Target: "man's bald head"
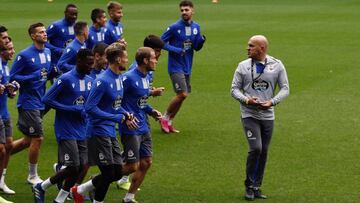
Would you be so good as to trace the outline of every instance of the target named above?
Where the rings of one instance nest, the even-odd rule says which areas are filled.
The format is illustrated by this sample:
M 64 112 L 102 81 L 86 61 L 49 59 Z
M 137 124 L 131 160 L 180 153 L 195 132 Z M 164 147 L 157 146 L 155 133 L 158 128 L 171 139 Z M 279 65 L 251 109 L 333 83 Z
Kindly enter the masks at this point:
M 268 41 L 265 36 L 261 35 L 253 35 L 249 40 L 247 49 L 248 51 L 248 57 L 253 59 L 255 60 L 262 61 L 265 59 L 267 52 L 268 45 Z

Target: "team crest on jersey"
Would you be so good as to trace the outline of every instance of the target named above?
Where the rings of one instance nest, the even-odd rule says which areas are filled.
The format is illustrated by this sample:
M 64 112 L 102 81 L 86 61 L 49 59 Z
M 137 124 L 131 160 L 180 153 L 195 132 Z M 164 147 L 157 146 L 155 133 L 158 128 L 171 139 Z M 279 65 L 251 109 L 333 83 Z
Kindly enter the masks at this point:
M 193 34 L 196 35 L 197 35 L 198 31 L 197 28 L 194 28 L 193 30 Z
M 87 85 L 87 89 L 90 90 L 91 88 L 91 82 L 88 82 Z
M 85 103 L 85 99 L 81 94 L 81 96 L 77 98 L 74 102 L 74 105 L 83 105 Z
M 114 101 L 112 106 L 114 110 L 118 110 L 121 106 L 122 98 L 119 94 Z
M 260 79 L 253 81 L 252 86 L 253 89 L 259 92 L 263 92 L 267 90 L 269 87 L 269 83 L 261 79 Z

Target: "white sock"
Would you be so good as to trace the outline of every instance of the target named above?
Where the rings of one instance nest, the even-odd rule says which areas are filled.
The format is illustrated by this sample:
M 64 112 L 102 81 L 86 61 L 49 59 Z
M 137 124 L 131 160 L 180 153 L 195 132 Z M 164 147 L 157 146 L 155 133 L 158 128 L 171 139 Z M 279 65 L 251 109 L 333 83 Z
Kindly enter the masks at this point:
M 163 116 L 164 119 L 169 121 L 170 118 L 167 112 L 165 112 Z
M 135 196 L 135 194 L 131 193 L 126 193 L 124 200 L 126 201 L 133 200 Z
M 50 181 L 50 178 L 47 179 L 41 183 L 41 186 L 44 191 L 48 188 L 53 185 Z
M 123 176 L 119 181 L 119 182 L 124 183 L 129 182 L 129 176 Z
M 105 201 L 98 201 L 94 200 L 93 203 L 103 203 Z
M 32 176 L 36 176 L 37 174 L 37 164 L 33 164 L 29 163 L 29 175 Z
M 5 182 L 6 169 L 7 170 L 5 167 L 3 170 L 3 172 L 0 179 L 0 185 L 3 185 Z
M 58 194 L 55 200 L 56 202 L 60 203 L 64 203 L 66 199 L 69 194 L 69 192 L 62 189 L 61 189 Z
M 93 184 L 92 185 L 92 180 L 90 180 L 82 184 L 77 187 L 77 192 L 83 195 L 84 195 L 90 191 L 94 190 L 95 188 Z

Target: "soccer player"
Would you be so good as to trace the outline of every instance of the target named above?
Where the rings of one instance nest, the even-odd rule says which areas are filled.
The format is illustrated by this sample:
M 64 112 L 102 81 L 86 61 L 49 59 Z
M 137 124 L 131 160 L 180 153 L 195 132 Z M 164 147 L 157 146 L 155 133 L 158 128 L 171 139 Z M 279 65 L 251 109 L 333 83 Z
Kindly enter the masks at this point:
M 89 76 L 93 78 L 94 79 L 96 79 L 99 74 L 103 72 L 103 70 L 105 70 L 108 64 L 108 60 L 107 62 L 105 51 L 108 46 L 108 45 L 102 42 L 97 44 L 96 44 L 93 49 L 94 56 L 95 60 L 93 68 L 90 73 Z
M 76 68 L 60 76 L 43 97 L 43 102 L 47 105 L 56 110 L 55 125 L 54 124 L 56 138 L 58 145 L 59 162 L 66 167 L 57 172 L 57 173 L 43 182 L 32 186 L 34 194 L 35 202 L 40 203 L 45 202 L 45 192 L 50 186 L 65 181 L 54 202 L 57 203 L 63 203 L 69 194 L 70 189 L 76 182 L 82 168 L 87 163 L 87 159 L 86 126 L 87 122 L 84 104 L 88 97 L 93 79 L 86 75 L 89 73 L 94 62 L 94 57 L 92 51 L 88 49 L 81 49 L 77 54 Z
M 122 161 L 119 143 L 116 137 L 115 125 L 119 123 L 124 123 L 132 129 L 137 128 L 136 119 L 129 113 L 124 110 L 121 106 L 123 95 L 123 86 L 121 72 L 125 70 L 128 62 L 127 52 L 124 46 L 118 43 L 112 43 L 105 51 L 107 59 L 109 63 L 109 68 L 99 75 L 97 79 L 93 83 L 91 91 L 85 106 L 86 111 L 89 116 L 88 134 L 91 135 L 88 141 L 89 152 L 89 164 L 98 166 L 101 172 L 98 176 L 87 182 L 71 189 L 75 202 L 79 203 L 84 201 L 84 194 L 96 188 L 95 193 L 94 202 L 103 202 L 109 186 L 111 182 L 115 181 L 121 178 L 122 174 Z
M 124 147 L 125 163 L 123 173 L 128 174 L 133 173 L 130 187 L 122 202 L 136 202 L 135 198 L 135 194 L 143 181 L 149 168 L 150 168 L 152 161 L 152 141 L 149 127 L 147 123 L 146 113 L 157 120 L 162 116 L 160 112 L 150 106 L 147 102 L 147 100 L 150 95 L 150 84 L 147 76 L 150 71 L 155 71 L 157 60 L 154 50 L 148 47 L 142 47 L 137 50 L 136 57 L 137 67 L 127 72 L 123 75 L 124 95 L 122 105 L 125 110 L 133 113 L 138 120 L 137 124 L 138 128 L 133 130 L 123 123 L 119 124 L 119 131 L 121 135 L 121 141 Z
M 29 163 L 29 174 L 27 180 L 29 184 L 36 184 L 42 181 L 38 175 L 37 168 L 38 159 L 43 138 L 43 131 L 42 112 L 44 109 L 44 105 L 40 99 L 44 95 L 49 72 L 51 71 L 50 62 L 51 64 L 51 54 L 49 49 L 45 47 L 47 39 L 46 29 L 42 23 L 37 23 L 30 25 L 28 32 L 34 44 L 23 50 L 18 54 L 10 72 L 10 81 L 16 81 L 20 83 L 21 87 L 17 102 L 17 106 L 19 114 L 17 126 L 21 132 L 26 136 L 13 142 L 13 146 L 12 155 L 24 149 L 29 147 L 28 155 Z
M 161 37 L 165 43 L 164 49 L 169 51 L 168 56 L 168 70 L 176 96 L 172 98 L 163 118 L 160 121 L 161 129 L 166 133 L 177 133 L 180 132 L 173 127 L 172 122 L 180 108 L 183 102 L 191 91 L 190 78 L 192 70 L 192 66 L 194 50 L 198 51 L 202 48 L 206 38 L 201 33 L 199 24 L 193 21 L 194 7 L 192 2 L 187 0 L 182 0 L 179 5 L 181 14 L 181 19 L 168 27 Z
M 262 35 L 255 35 L 250 38 L 248 42 L 247 52 L 249 58 L 239 63 L 234 75 L 231 87 L 231 93 L 232 97 L 240 102 L 242 122 L 247 140 L 249 145 L 249 149 L 246 166 L 245 195 L 245 199 L 251 201 L 257 198 L 266 199 L 266 196 L 262 193 L 260 189 L 262 182 L 267 158 L 267 154 L 274 126 L 274 106 L 278 104 L 289 95 L 289 84 L 285 68 L 281 61 L 271 56 L 267 55 L 268 45 L 267 39 Z M 275 89 L 278 84 L 280 91 L 275 95 Z
M 64 18 L 55 22 L 54 22 L 47 28 L 48 42 L 45 46 L 51 50 L 51 61 L 52 67 L 56 67 L 59 60 L 66 46 L 75 38 L 74 25 L 77 19 L 78 15 L 78 11 L 76 5 L 72 4 L 67 4 L 64 13 Z
M 9 42 L 9 37 L 7 32 L 7 28 L 1 25 L 0 26 L 0 48 L 5 49 L 5 45 Z
M 117 2 L 112 1 L 108 3 L 107 7 L 108 13 L 110 18 L 106 24 L 106 26 L 105 37 L 104 42 L 109 45 L 115 42 L 119 42 L 125 45 L 127 44 L 123 38 L 123 26 L 121 22 L 121 18 L 123 17 L 122 5 L 121 4 Z
M 13 44 L 11 39 L 9 36 L 9 42 L 5 45 L 5 49 L 1 49 L 0 60 L 1 61 L 0 66 L 1 83 L 6 88 L 4 93 L 0 95 L 0 115 L 4 125 L 4 132 L 6 140 L 5 145 L 5 154 L 1 163 L 0 172 L 2 168 L 2 175 L 0 181 L 0 189 L 6 194 L 15 194 L 15 192 L 8 187 L 5 182 L 5 177 L 8 164 L 12 147 L 13 138 L 12 135 L 12 124 L 11 120 L 10 115 L 7 108 L 7 97 L 13 98 L 16 94 L 15 90 L 19 88 L 19 84 L 15 81 L 9 83 L 10 78 L 8 65 L 8 61 L 12 60 L 14 56 L 15 52 Z
M 76 22 L 74 26 L 75 38 L 65 49 L 58 62 L 57 66 L 59 70 L 63 73 L 65 73 L 75 68 L 76 60 L 76 55 L 78 51 L 82 48 L 86 48 L 86 46 L 85 42 L 88 38 L 89 34 L 89 30 L 86 22 L 80 21 Z
M 99 8 L 94 8 L 91 13 L 91 17 L 93 24 L 89 29 L 89 36 L 86 42 L 86 47 L 90 49 L 93 49 L 94 46 L 99 43 L 104 41 L 105 33 L 106 15 L 105 11 L 104 10 Z
M 143 43 L 144 47 L 149 47 L 153 49 L 155 53 L 156 57 L 157 61 L 161 55 L 161 51 L 164 46 L 164 42 L 161 39 L 161 38 L 155 35 L 149 35 L 147 36 L 146 36 Z M 150 89 L 150 95 L 153 96 L 161 96 L 163 93 L 165 89 L 164 87 L 159 87 L 157 88 L 153 87 L 153 71 L 149 71 L 147 77 L 149 81 Z M 117 180 L 117 187 L 125 190 L 129 190 L 130 187 L 129 176 L 124 175 L 118 182 Z M 137 68 L 137 64 L 136 59 L 130 66 L 128 70 L 133 70 L 131 69 Z

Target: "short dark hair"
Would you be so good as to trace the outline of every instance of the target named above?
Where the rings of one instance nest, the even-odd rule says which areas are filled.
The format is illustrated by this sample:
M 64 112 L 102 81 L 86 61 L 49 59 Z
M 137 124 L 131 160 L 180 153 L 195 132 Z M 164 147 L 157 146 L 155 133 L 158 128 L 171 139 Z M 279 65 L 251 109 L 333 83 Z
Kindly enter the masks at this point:
M 137 51 L 135 57 L 135 59 L 138 65 L 143 65 L 144 63 L 144 59 L 149 59 L 151 56 L 151 51 L 153 51 L 153 49 L 149 47 L 140 47 Z
M 99 8 L 96 8 L 92 10 L 91 15 L 91 19 L 93 23 L 95 23 L 97 18 L 104 13 L 106 12 L 104 10 Z
M 193 8 L 194 7 L 193 3 L 189 0 L 184 0 L 180 2 L 179 7 L 189 6 L 189 7 Z
M 0 33 L 7 32 L 9 30 L 4 26 L 0 25 Z
M 70 8 L 76 8 L 78 7 L 74 4 L 67 4 L 65 8 L 65 12 Z
M 92 50 L 95 56 L 96 52 L 97 53 L 101 55 L 104 55 L 105 53 L 105 51 L 108 46 L 106 43 L 101 42 L 97 44 L 93 47 L 93 48 Z
M 38 27 L 45 27 L 43 23 L 39 22 L 38 23 L 32 24 L 31 24 L 28 29 L 28 33 L 31 37 L 31 34 L 34 34 L 35 33 L 35 29 Z
M 74 27 L 74 31 L 75 35 L 78 35 L 83 33 L 85 28 L 86 28 L 87 24 L 87 23 L 83 21 L 79 21 L 75 23 Z
M 121 4 L 119 2 L 111 1 L 107 4 L 107 10 L 109 11 L 115 8 L 115 7 L 119 7 L 121 10 L 123 8 Z
M 163 49 L 164 45 L 164 44 L 163 40 L 159 37 L 155 35 L 154 35 L 151 34 L 146 37 L 145 38 L 143 43 L 144 47 L 149 47 L 155 49 L 160 48 L 158 49 Z
M 83 48 L 79 50 L 76 56 L 77 61 L 85 60 L 88 56 L 94 56 L 93 52 L 89 49 L 85 48 Z
M 115 62 L 117 58 L 123 56 L 125 51 L 126 51 L 126 47 L 123 45 L 119 43 L 116 42 L 108 46 L 105 50 L 106 57 L 109 63 L 111 64 Z

